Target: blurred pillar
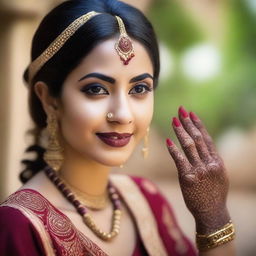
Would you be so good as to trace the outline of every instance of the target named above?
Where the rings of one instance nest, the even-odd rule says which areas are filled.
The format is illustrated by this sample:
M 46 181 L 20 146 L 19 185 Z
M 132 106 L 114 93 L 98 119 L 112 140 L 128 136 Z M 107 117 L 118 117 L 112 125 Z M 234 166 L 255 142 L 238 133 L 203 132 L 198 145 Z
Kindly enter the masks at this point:
M 0 146 L 0 202 L 8 195 L 17 189 L 21 184 L 18 179 L 18 175 L 21 169 L 20 161 L 22 158 L 24 150 L 27 145 L 25 138 L 25 133 L 30 126 L 30 121 L 27 108 L 27 90 L 23 83 L 22 76 L 25 69 L 29 63 L 30 49 L 32 36 L 43 14 L 46 13 L 50 5 L 54 4 L 57 1 L 25 0 L 14 0 L 10 1 L 6 0 L 0 0 L 0 52 L 1 56 L 0 61 Z

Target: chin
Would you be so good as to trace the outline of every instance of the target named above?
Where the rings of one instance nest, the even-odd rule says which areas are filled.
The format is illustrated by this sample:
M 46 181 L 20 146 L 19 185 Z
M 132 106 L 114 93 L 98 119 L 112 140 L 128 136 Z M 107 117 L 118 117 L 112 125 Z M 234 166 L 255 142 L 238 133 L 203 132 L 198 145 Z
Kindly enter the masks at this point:
M 127 162 L 131 155 L 131 153 L 119 152 L 121 153 L 115 154 L 113 153 L 115 152 L 107 153 L 103 156 L 103 155 L 99 158 L 98 156 L 97 159 L 95 159 L 97 162 L 103 165 L 111 167 L 120 167 L 118 166 L 123 165 Z

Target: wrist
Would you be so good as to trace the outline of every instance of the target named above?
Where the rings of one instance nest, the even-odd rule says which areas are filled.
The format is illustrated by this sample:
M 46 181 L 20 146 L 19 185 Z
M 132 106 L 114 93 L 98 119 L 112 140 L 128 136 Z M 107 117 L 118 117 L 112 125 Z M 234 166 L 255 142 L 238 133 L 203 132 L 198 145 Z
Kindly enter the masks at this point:
M 225 225 L 218 230 L 210 234 L 206 235 L 202 235 L 196 234 L 196 241 L 197 247 L 199 251 L 206 251 L 225 244 L 230 242 L 230 241 L 234 240 L 235 236 L 235 229 L 233 224 L 231 220 L 230 222 Z
M 199 234 L 209 234 L 219 229 L 228 223 L 231 219 L 228 211 L 227 208 L 224 208 L 224 209 L 213 212 L 201 214 L 196 219 L 195 217 L 196 227 L 196 232 Z

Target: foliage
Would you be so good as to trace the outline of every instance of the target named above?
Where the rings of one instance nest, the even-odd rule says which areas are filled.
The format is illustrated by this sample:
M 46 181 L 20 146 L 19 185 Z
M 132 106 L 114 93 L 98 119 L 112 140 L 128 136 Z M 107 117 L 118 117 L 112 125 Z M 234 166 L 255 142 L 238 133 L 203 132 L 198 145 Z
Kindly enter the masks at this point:
M 212 135 L 216 136 L 233 125 L 247 128 L 255 124 L 256 99 L 256 15 L 248 7 L 246 1 L 240 0 L 227 1 L 223 7 L 226 30 L 219 48 L 222 60 L 221 72 L 213 79 L 202 82 L 192 80 L 188 78 L 181 72 L 180 65 L 180 58 L 183 52 L 188 48 L 196 44 L 207 40 L 205 31 L 200 31 L 198 24 L 190 16 L 178 2 L 174 0 L 157 0 L 155 5 L 150 15 L 160 40 L 160 42 L 164 42 L 172 52 L 175 59 L 175 68 L 174 72 L 167 80 L 160 82 L 159 88 L 155 91 L 155 108 L 154 121 L 166 137 L 170 131 L 171 116 L 177 115 L 177 109 L 179 105 L 183 105 L 189 110 L 195 111 L 203 119 Z

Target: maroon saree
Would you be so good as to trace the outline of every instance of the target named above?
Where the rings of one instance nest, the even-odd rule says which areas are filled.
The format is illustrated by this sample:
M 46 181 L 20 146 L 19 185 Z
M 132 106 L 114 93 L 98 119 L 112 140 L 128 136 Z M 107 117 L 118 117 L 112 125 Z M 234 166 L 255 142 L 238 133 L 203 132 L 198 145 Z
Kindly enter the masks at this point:
M 12 255 L 23 256 L 62 255 L 77 256 L 81 255 L 92 256 L 107 256 L 107 254 L 73 225 L 70 219 L 50 203 L 48 200 L 35 190 L 27 189 L 23 189 L 16 192 L 8 197 L 0 206 L 0 255 Z M 111 180 L 120 193 L 121 198 L 125 201 L 134 217 L 138 232 L 138 240 L 132 256 L 143 256 L 141 255 L 162 256 L 170 255 L 177 256 L 184 255 L 189 256 L 193 256 L 197 254 L 189 241 L 183 234 L 178 226 L 170 206 L 167 201 L 152 182 L 144 178 L 132 177 L 125 175 L 111 175 Z

